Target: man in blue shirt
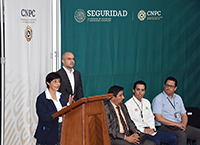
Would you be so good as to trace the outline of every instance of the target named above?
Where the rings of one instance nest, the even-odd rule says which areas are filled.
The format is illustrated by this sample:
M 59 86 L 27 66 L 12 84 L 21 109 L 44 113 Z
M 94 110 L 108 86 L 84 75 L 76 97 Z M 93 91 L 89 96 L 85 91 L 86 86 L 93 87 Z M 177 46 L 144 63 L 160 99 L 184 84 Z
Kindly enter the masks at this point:
M 177 145 L 187 145 L 187 138 L 189 139 L 196 140 L 196 145 L 200 145 L 200 129 L 187 125 L 188 120 L 185 108 L 182 99 L 179 95 L 174 93 L 176 91 L 177 87 L 177 81 L 176 79 L 172 77 L 168 77 L 165 81 L 164 87 L 164 91 L 157 95 L 153 100 L 152 104 L 153 112 L 155 116 L 156 120 L 156 126 L 159 126 L 158 130 L 164 131 L 173 134 L 177 137 L 178 141 Z
M 126 105 L 131 118 L 134 122 L 138 130 L 147 134 L 147 139 L 152 141 L 156 143 L 156 145 L 160 145 L 162 141 L 164 143 L 165 143 L 169 145 L 177 145 L 177 137 L 171 134 L 164 132 L 156 130 L 155 125 L 155 121 L 154 116 L 151 109 L 151 103 L 146 99 L 144 97 L 146 90 L 146 84 L 145 82 L 140 80 L 135 82 L 133 88 L 133 97 L 128 100 L 125 104 Z

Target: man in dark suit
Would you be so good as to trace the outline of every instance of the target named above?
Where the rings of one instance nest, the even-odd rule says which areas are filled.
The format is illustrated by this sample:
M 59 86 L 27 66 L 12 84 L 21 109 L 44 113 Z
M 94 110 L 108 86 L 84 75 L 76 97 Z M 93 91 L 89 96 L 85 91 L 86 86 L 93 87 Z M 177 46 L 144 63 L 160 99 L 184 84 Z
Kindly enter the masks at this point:
M 117 86 L 113 86 L 109 89 L 108 93 L 113 93 L 113 97 L 105 104 L 105 109 L 107 121 L 108 128 L 110 139 L 111 145 L 136 145 L 141 143 L 141 141 L 143 145 L 155 145 L 155 143 L 149 140 L 146 140 L 144 141 L 142 135 L 139 136 L 140 132 L 136 127 L 134 123 L 130 118 L 129 114 L 126 107 L 123 103 L 124 98 L 123 93 L 123 87 Z
M 73 68 L 75 63 L 75 59 L 73 54 L 70 52 L 65 52 L 62 56 L 62 60 L 63 66 L 58 72 L 60 75 L 62 79 L 61 84 L 61 86 L 59 90 L 63 95 L 63 97 L 68 105 L 72 104 L 73 102 L 78 100 L 79 99 L 83 97 L 83 92 L 81 76 L 80 72 L 74 69 Z

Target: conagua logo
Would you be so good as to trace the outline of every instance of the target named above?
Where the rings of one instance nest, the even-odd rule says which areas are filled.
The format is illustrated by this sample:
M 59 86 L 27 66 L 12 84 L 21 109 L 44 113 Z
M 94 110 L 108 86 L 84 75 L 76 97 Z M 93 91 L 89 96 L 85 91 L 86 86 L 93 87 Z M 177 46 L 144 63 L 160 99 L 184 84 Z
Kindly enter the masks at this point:
M 144 10 L 140 10 L 138 14 L 138 19 L 141 21 L 145 20 L 146 16 L 146 12 Z
M 79 9 L 75 11 L 74 16 L 75 20 L 79 23 L 82 23 L 86 18 L 86 14 L 84 10 L 83 9 Z
M 32 38 L 33 32 L 31 27 L 29 26 L 27 26 L 25 30 L 25 37 L 28 42 L 30 42 Z

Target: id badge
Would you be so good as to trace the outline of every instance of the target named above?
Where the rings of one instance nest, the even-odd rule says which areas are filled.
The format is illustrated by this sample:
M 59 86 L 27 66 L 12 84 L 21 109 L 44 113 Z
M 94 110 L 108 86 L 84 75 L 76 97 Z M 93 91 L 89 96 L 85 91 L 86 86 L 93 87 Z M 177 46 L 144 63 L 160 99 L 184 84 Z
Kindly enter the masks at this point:
M 176 112 L 174 114 L 175 118 L 179 118 L 181 116 L 180 113 Z

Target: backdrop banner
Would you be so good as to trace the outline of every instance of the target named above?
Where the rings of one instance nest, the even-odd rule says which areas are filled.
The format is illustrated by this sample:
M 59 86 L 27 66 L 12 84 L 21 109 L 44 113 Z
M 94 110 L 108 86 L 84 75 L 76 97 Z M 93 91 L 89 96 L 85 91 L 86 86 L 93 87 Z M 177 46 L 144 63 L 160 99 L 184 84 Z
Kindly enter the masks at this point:
M 174 76 L 178 81 L 178 86 L 177 93 L 181 95 L 186 106 L 200 106 L 200 91 L 199 87 L 200 79 L 200 28 L 200 0 L 175 0 L 171 1 L 157 0 L 142 0 L 138 1 L 132 0 L 103 0 L 99 1 L 89 0 L 82 1 L 82 0 L 75 1 L 71 0 L 61 0 L 61 50 L 63 54 L 66 51 L 71 51 L 75 54 L 76 62 L 75 68 L 81 72 L 83 81 L 83 87 L 85 96 L 91 96 L 106 93 L 111 85 L 120 85 L 124 87 L 125 100 L 129 99 L 132 95 L 133 83 L 138 80 L 144 80 L 147 84 L 147 88 L 145 97 L 151 101 L 155 96 L 163 90 L 163 86 L 165 79 L 169 76 Z
M 52 61 L 51 57 L 52 47 L 52 23 L 51 25 L 52 18 L 51 1 L 47 0 L 22 0 L 18 1 L 14 0 L 5 0 L 5 54 L 6 58 L 5 73 L 5 120 L 4 143 L 6 145 L 22 145 L 35 144 L 35 140 L 33 136 L 35 131 L 36 125 L 38 120 L 37 119 L 35 107 L 35 102 L 37 97 L 46 87 L 45 82 L 45 78 L 46 74 L 52 70 Z

